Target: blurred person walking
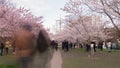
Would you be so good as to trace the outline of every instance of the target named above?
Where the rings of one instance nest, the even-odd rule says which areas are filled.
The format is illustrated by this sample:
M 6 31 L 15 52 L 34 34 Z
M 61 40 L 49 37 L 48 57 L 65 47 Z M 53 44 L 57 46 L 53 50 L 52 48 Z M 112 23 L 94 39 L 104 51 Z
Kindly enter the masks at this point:
M 32 26 L 31 26 L 27 24 L 23 25 L 14 35 L 13 40 L 13 44 L 12 44 L 14 48 L 15 46 L 15 56 L 18 61 L 19 65 L 19 68 L 32 68 L 32 58 L 34 51 L 34 42 L 33 42 L 35 37 L 33 33 L 31 32 L 32 30 Z
M 37 41 L 36 44 L 36 51 L 34 56 L 33 67 L 34 68 L 51 68 L 50 61 L 52 57 L 53 52 L 52 48 L 53 49 L 51 45 L 50 47 L 50 44 L 51 42 L 49 37 L 46 31 L 44 30 L 40 30 L 36 41 Z M 53 42 L 52 44 L 54 44 Z

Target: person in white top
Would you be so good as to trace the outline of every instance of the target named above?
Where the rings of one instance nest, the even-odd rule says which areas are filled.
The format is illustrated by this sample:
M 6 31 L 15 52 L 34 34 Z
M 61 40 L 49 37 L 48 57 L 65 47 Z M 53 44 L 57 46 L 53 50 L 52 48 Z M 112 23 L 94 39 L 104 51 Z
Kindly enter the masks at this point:
M 90 56 L 94 56 L 95 51 L 94 50 L 94 46 L 95 46 L 94 42 L 91 42 L 90 47 L 91 51 L 90 49 Z
M 112 48 L 111 50 L 112 44 L 113 43 L 109 42 L 107 43 L 108 51 L 109 52 L 111 52 Z

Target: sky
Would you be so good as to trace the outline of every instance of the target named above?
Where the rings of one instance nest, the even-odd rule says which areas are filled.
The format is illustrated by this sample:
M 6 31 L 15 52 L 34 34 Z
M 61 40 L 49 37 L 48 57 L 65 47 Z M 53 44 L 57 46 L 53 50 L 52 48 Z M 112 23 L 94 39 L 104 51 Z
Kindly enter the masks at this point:
M 56 31 L 54 29 L 56 22 L 56 20 L 60 19 L 61 16 L 61 18 L 64 17 L 65 13 L 61 10 L 59 9 L 62 8 L 63 8 L 65 4 L 65 2 L 68 0 L 12 0 L 15 4 L 16 2 L 16 6 L 20 6 L 24 7 L 28 9 L 30 9 L 31 12 L 36 16 L 43 16 L 44 18 L 43 19 L 45 28 L 50 28 L 50 31 L 52 32 Z

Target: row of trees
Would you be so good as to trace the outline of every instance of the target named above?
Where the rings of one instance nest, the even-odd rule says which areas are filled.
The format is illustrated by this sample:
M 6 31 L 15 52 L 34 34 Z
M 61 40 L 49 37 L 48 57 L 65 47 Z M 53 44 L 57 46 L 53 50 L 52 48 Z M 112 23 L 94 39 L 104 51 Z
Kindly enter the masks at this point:
M 67 39 L 71 41 L 75 40 L 76 41 L 84 41 L 82 42 L 89 41 L 87 42 L 94 40 L 102 41 L 106 41 L 108 39 L 113 39 L 113 36 L 109 35 L 107 31 L 105 30 L 108 28 L 113 28 L 116 34 L 117 37 L 115 38 L 119 38 L 120 36 L 120 31 L 119 26 L 120 26 L 119 22 L 120 18 L 120 0 L 68 0 L 65 5 L 64 8 L 62 8 L 60 9 L 64 11 L 68 14 L 64 17 L 66 18 L 61 20 L 64 20 L 63 24 L 64 24 L 66 25 L 63 28 L 65 29 L 56 34 L 55 38 L 61 40 Z M 109 25 L 111 26 L 108 26 Z M 112 26 L 113 24 L 113 27 Z

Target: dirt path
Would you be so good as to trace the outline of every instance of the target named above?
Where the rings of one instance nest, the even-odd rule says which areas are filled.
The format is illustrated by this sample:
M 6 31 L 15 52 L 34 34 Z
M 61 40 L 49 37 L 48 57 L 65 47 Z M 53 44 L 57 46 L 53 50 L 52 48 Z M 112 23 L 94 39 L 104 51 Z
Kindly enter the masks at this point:
M 53 57 L 51 61 L 51 68 L 62 68 L 62 61 L 63 63 L 60 51 L 58 50 L 59 51 L 55 51 L 53 55 Z

